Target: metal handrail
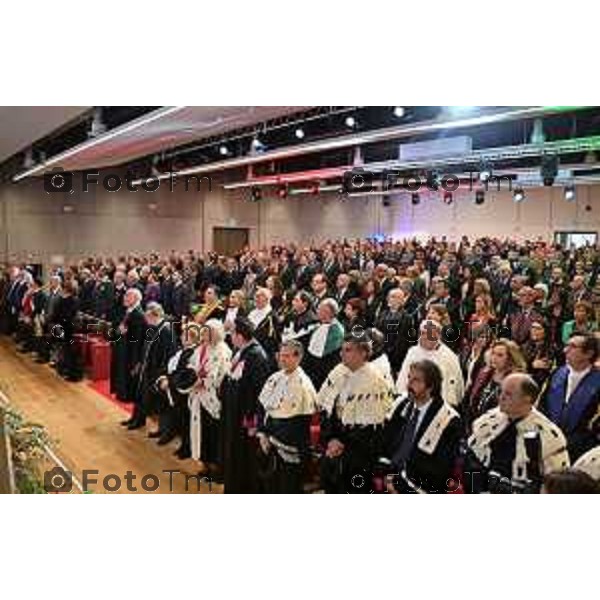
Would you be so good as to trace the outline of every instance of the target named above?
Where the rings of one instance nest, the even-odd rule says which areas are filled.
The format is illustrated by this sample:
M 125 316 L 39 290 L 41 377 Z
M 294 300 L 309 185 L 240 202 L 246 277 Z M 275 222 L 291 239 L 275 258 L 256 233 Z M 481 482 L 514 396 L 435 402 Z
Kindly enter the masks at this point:
M 12 494 L 16 493 L 16 489 L 14 469 L 12 458 L 12 451 L 9 433 L 6 424 L 6 413 L 0 404 L 0 494 Z

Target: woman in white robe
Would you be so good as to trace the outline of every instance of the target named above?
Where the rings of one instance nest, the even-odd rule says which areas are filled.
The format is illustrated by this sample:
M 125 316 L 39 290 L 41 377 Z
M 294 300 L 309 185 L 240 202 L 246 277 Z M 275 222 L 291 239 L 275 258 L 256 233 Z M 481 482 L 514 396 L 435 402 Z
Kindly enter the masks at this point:
M 215 319 L 210 319 L 205 324 L 202 334 L 202 342 L 199 353 L 198 381 L 190 396 L 190 435 L 192 458 L 196 460 L 201 460 L 208 470 L 215 470 L 220 461 L 220 425 L 221 403 L 217 393 L 224 377 L 230 371 L 231 363 L 231 351 L 224 340 L 225 336 L 223 324 Z

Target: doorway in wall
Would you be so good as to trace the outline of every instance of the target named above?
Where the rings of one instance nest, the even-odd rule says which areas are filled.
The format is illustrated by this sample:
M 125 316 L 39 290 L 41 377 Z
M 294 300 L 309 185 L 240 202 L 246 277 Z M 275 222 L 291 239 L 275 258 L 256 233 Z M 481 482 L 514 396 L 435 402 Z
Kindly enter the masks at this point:
M 213 227 L 213 247 L 215 252 L 220 255 L 231 256 L 241 251 L 249 242 L 249 228 Z
M 596 245 L 598 236 L 596 232 L 566 231 L 557 231 L 554 235 L 555 243 L 559 243 L 564 247 L 568 248 L 572 246 L 578 248 L 587 245 Z

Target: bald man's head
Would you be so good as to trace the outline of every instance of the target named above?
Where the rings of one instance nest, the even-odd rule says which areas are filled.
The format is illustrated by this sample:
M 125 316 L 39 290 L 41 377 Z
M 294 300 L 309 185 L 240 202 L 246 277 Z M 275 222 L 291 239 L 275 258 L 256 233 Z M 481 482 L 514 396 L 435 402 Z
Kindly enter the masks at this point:
M 533 379 L 528 375 L 524 373 L 514 373 L 504 378 L 501 391 L 499 398 L 499 409 L 511 418 L 518 418 L 526 416 L 531 410 L 539 394 L 539 387 Z

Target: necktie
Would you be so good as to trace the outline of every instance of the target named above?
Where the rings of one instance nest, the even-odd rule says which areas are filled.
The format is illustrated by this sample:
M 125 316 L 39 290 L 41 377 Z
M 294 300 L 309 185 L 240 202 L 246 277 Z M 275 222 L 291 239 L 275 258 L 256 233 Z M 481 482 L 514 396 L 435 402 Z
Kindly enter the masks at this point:
M 399 448 L 395 454 L 393 462 L 397 466 L 404 466 L 409 458 L 413 448 L 419 415 L 419 410 L 415 405 L 413 407 L 411 415 L 404 429 L 401 443 Z
M 526 338 L 528 333 L 528 329 L 526 328 L 527 320 L 527 314 L 523 311 L 519 311 L 515 316 L 513 322 L 512 331 L 511 331 L 513 340 L 518 343 L 523 342 Z

